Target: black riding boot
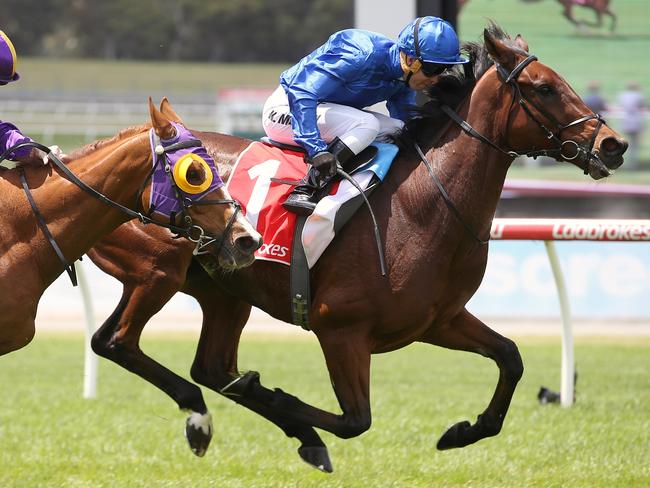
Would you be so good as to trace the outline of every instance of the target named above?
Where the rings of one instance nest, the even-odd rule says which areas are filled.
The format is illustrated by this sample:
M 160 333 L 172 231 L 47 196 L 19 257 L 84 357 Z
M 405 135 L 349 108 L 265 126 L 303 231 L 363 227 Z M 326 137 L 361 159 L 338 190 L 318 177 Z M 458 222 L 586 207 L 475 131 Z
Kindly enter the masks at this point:
M 327 194 L 327 190 L 332 177 L 321 175 L 318 170 L 310 167 L 307 174 L 290 194 L 282 206 L 288 210 L 299 215 L 309 216 L 315 208 L 318 201 Z M 337 137 L 328 146 L 328 151 L 332 153 L 337 159 L 341 167 L 356 155 Z

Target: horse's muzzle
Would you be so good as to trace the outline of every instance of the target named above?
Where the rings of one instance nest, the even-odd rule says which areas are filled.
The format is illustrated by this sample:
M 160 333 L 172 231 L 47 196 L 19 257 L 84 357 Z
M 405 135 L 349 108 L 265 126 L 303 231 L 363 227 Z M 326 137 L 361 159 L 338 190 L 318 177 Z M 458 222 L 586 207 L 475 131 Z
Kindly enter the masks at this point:
M 623 162 L 623 155 L 626 151 L 628 147 L 628 142 L 623 139 L 618 139 L 615 137 L 610 136 L 603 139 L 599 145 L 599 156 L 601 160 L 609 169 L 617 169 Z
M 628 147 L 627 141 L 610 136 L 601 140 L 589 161 L 585 170 L 594 180 L 598 180 L 610 176 L 612 172 L 623 164 L 623 155 Z
M 234 237 L 232 243 L 226 243 L 221 247 L 217 257 L 219 264 L 222 269 L 232 271 L 241 268 L 249 266 L 255 261 L 255 251 L 260 248 L 263 243 L 262 237 L 258 235 L 254 236 L 243 234 L 244 235 Z

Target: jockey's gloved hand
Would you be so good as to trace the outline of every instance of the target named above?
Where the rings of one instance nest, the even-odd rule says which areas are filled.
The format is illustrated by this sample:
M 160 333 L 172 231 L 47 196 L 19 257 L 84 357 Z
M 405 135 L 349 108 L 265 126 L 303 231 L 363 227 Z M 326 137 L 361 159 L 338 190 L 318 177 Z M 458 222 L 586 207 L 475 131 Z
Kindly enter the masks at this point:
M 48 162 L 46 153 L 36 148 L 32 148 L 30 152 L 26 155 L 15 159 L 24 164 L 35 166 L 43 166 Z
M 58 145 L 51 145 L 53 146 L 49 146 L 49 148 L 52 154 L 58 157 L 62 162 L 66 163 L 69 156 L 65 153 L 63 151 Z M 48 164 L 49 163 L 49 159 L 47 155 L 46 153 L 43 159 L 44 164 Z
M 331 152 L 327 151 L 323 151 L 318 153 L 311 158 L 311 163 L 314 168 L 319 171 L 320 174 L 332 177 L 336 175 L 337 165 L 337 159 Z

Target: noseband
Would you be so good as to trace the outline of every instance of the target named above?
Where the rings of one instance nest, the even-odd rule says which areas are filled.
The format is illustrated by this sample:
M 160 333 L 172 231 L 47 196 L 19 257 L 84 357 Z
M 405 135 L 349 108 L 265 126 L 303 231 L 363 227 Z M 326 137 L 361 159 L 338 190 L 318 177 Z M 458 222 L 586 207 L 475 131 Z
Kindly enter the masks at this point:
M 582 116 L 571 122 L 563 125 L 542 107 L 534 103 L 525 97 L 517 80 L 522 71 L 531 63 L 539 59 L 534 55 L 530 55 L 523 60 L 510 72 L 500 65 L 495 63 L 499 78 L 504 84 L 513 87 L 513 97 L 508 113 L 507 126 L 509 123 L 513 104 L 517 101 L 528 117 L 536 123 L 546 135 L 547 139 L 556 142 L 556 148 L 546 149 L 506 150 L 476 131 L 468 122 L 464 120 L 452 109 L 446 105 L 442 105 L 441 109 L 469 135 L 512 157 L 525 156 L 536 158 L 540 156 L 547 156 L 572 161 L 582 154 L 585 164 L 583 170 L 588 175 L 589 163 L 593 160 L 603 164 L 593 150 L 596 138 L 602 126 L 605 122 L 600 115 L 594 113 Z M 564 130 L 586 122 L 593 119 L 598 120 L 597 125 L 590 140 L 588 149 L 583 148 L 575 141 L 571 139 L 562 140 L 561 135 Z M 555 126 L 555 133 L 541 122 L 534 114 L 530 107 L 532 107 Z M 569 148 L 573 148 L 574 154 L 565 154 Z

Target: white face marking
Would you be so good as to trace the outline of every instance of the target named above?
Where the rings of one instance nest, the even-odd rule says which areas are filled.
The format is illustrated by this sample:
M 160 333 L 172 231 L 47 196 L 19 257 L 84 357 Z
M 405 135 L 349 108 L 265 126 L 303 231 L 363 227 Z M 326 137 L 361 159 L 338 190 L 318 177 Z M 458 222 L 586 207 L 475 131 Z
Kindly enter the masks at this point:
M 211 435 L 213 430 L 212 423 L 212 418 L 211 413 L 201 414 L 197 412 L 191 412 L 191 413 L 187 420 L 187 423 L 197 430 L 200 428 L 205 435 Z

